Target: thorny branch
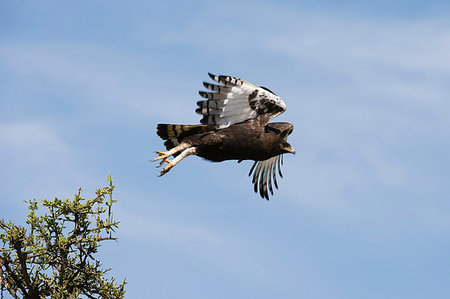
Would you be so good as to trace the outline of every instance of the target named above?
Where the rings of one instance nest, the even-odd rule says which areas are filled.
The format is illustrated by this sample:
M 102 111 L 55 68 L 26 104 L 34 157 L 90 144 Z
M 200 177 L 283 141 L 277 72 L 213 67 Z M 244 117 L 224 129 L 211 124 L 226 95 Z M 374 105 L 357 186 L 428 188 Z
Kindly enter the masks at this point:
M 94 257 L 102 241 L 118 239 L 112 235 L 120 222 L 112 220 L 112 205 L 117 201 L 112 198 L 113 184 L 109 175 L 109 186 L 97 190 L 95 197 L 87 200 L 81 197 L 81 188 L 72 200 L 68 199 L 64 200 L 56 198 L 52 201 L 42 200 L 41 208 L 47 209 L 47 213 L 37 215 L 39 206 L 36 200 L 30 200 L 27 223 L 30 227 L 28 235 L 25 228 L 0 219 L 0 240 L 5 245 L 0 250 L 0 273 L 1 297 L 5 288 L 14 298 L 21 298 L 17 291 L 25 298 L 36 298 L 43 297 L 62 298 L 83 296 L 89 298 L 123 298 L 125 281 L 120 284 L 116 284 L 113 277 L 109 280 L 104 277 L 109 269 L 103 271 L 101 262 Z M 67 227 L 74 227 L 70 231 Z M 109 195 L 109 199 L 104 198 Z

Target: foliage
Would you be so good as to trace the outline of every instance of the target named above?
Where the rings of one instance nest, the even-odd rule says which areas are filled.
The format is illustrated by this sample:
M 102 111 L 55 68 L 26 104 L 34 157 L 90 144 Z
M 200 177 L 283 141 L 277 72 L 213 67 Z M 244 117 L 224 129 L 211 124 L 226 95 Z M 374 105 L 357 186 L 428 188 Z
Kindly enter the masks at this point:
M 81 198 L 81 188 L 71 201 L 69 197 L 65 200 L 56 198 L 52 201 L 48 200 L 43 200 L 40 207 L 36 200 L 27 201 L 29 211 L 26 223 L 28 228 L 16 225 L 10 221 L 0 220 L 0 238 L 3 243 L 0 258 L 0 281 L 2 285 L 2 296 L 4 287 L 15 298 L 41 298 L 45 297 L 58 298 L 77 298 L 81 296 L 92 298 L 123 298 L 124 292 L 125 280 L 120 284 L 115 283 L 114 278 L 106 279 L 106 273 L 111 269 L 103 270 L 102 265 L 93 255 L 97 253 L 101 241 L 117 239 L 111 235 L 120 222 L 113 220 L 112 205 L 117 201 L 112 198 L 113 185 L 111 177 L 108 176 L 109 186 L 97 190 L 95 198 L 87 199 Z M 40 216 L 37 210 L 46 212 Z

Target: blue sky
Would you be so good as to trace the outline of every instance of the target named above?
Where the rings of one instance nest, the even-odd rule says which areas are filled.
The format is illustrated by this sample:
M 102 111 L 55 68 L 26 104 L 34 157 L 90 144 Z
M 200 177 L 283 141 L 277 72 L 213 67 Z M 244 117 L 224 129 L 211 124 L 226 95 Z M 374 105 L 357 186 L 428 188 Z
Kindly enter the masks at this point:
M 72 196 L 80 186 L 87 197 L 104 184 L 110 172 L 116 185 L 116 218 L 121 221 L 117 242 L 103 245 L 101 258 L 117 279 L 127 278 L 127 298 L 447 298 L 450 294 L 450 203 L 449 199 L 450 153 L 450 10 L 447 1 L 350 1 L 245 1 L 170 3 L 155 2 L 85 1 L 0 1 L 0 217 L 22 222 L 27 209 L 22 200 Z M 155 133 L 156 123 L 198 123 L 200 118 L 194 111 L 207 72 L 233 75 L 270 88 L 283 98 L 289 110 L 276 120 L 292 122 L 296 127 L 289 140 L 298 154 L 286 156 L 280 188 L 268 203 L 254 194 L 247 173 L 252 162 L 238 164 L 232 161 L 216 164 L 189 157 L 160 179 L 155 165 L 148 162 L 164 146 Z

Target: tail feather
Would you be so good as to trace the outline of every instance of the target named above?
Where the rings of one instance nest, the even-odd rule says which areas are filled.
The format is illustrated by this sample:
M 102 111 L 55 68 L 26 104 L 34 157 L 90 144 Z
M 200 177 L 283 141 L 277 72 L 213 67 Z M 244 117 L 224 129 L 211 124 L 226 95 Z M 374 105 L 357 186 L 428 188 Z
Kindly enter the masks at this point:
M 164 140 L 175 138 L 183 137 L 195 134 L 199 132 L 201 132 L 204 127 L 204 125 L 188 125 L 168 124 L 158 124 L 157 127 L 157 134 Z
M 157 135 L 164 140 L 166 140 L 164 144 L 168 150 L 178 145 L 181 141 L 185 137 L 203 132 L 206 126 L 204 125 L 189 125 L 167 124 L 157 124 Z

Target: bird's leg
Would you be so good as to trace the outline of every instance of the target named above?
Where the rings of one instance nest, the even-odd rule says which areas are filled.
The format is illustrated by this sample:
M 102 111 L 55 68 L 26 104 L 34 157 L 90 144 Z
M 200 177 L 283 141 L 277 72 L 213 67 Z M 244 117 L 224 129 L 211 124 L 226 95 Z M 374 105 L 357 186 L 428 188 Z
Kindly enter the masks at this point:
M 163 176 L 165 174 L 178 163 L 183 159 L 190 155 L 193 155 L 197 153 L 197 148 L 195 147 L 189 147 L 182 152 L 172 160 L 164 160 L 169 163 L 164 167 L 159 176 Z
M 162 160 L 159 165 L 158 167 L 160 167 L 164 164 L 163 163 L 167 161 L 170 156 L 182 151 L 189 147 L 189 145 L 185 143 L 182 143 L 165 152 L 156 151 L 155 153 L 159 155 L 160 156 L 156 158 L 151 161 L 154 162 L 158 160 Z

